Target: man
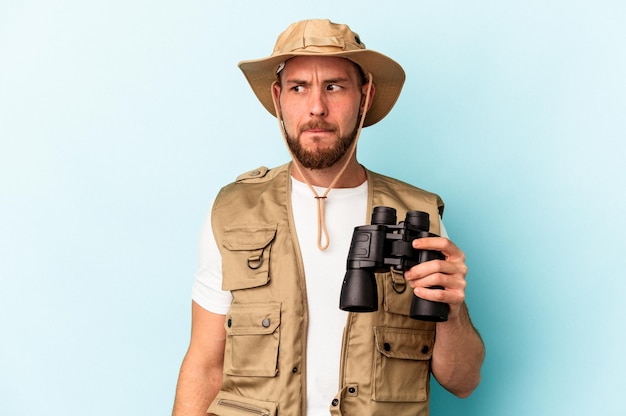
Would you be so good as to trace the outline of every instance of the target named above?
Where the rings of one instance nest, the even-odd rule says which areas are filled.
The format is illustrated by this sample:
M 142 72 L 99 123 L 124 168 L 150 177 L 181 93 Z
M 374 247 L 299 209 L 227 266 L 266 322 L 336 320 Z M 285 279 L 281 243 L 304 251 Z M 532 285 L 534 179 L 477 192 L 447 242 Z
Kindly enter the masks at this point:
M 366 313 L 346 312 L 338 308 L 340 290 L 354 226 L 365 225 L 373 206 L 392 206 L 401 220 L 409 209 L 429 212 L 431 233 L 446 236 L 439 217 L 444 208 L 439 196 L 366 170 L 357 160 L 355 150 L 360 130 L 381 120 L 394 105 L 404 81 L 404 70 L 390 58 L 365 48 L 358 35 L 345 26 L 325 20 L 310 20 L 295 23 L 279 36 L 272 56 L 239 64 L 260 102 L 278 119 L 282 134 L 293 158 L 291 163 L 275 169 L 260 168 L 239 177 L 236 182 L 223 188 L 215 200 L 201 237 L 199 267 L 193 289 L 191 342 L 181 368 L 174 407 L 174 416 L 210 414 L 225 415 L 428 415 L 430 373 L 448 390 L 459 397 L 467 397 L 478 386 L 484 354 L 483 343 L 471 322 L 464 302 L 466 266 L 463 252 L 445 237 L 420 238 L 411 243 L 414 249 L 440 251 L 446 259 L 424 262 L 405 272 L 377 273 L 378 311 Z M 449 304 L 448 321 L 434 322 L 412 319 L 408 316 L 412 296 Z

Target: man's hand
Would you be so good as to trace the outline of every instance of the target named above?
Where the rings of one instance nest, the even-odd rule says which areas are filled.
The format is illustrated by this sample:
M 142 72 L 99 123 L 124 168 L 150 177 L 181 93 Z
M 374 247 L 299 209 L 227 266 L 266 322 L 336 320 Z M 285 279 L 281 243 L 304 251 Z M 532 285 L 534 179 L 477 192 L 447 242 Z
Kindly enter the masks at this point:
M 415 295 L 423 299 L 450 304 L 449 318 L 457 316 L 465 300 L 465 295 L 467 267 L 465 263 L 465 255 L 453 242 L 446 238 L 440 237 L 427 237 L 413 240 L 412 247 L 419 250 L 433 250 L 440 251 L 445 256 L 445 260 L 434 260 L 425 262 L 415 266 L 405 272 L 405 277 L 414 291 Z M 440 286 L 445 289 L 428 289 L 433 286 Z

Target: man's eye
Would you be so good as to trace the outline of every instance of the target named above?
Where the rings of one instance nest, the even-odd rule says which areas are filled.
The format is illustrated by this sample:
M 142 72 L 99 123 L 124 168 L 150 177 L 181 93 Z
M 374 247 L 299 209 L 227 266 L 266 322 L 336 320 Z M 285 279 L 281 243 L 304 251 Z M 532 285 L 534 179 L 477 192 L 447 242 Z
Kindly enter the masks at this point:
M 330 84 L 327 86 L 327 90 L 330 91 L 337 91 L 341 89 L 341 87 L 339 85 L 335 84 Z
M 293 87 L 292 86 L 292 91 L 297 92 L 297 93 L 302 92 L 304 91 L 304 87 L 301 85 L 297 85 Z

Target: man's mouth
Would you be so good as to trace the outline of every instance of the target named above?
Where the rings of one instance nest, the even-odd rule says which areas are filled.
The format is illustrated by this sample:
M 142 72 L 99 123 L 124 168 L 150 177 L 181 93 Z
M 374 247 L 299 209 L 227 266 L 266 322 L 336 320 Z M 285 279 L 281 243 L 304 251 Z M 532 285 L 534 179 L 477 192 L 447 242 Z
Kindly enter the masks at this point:
M 333 126 L 327 123 L 310 123 L 301 127 L 301 132 L 311 133 L 315 134 L 332 133 L 336 130 Z

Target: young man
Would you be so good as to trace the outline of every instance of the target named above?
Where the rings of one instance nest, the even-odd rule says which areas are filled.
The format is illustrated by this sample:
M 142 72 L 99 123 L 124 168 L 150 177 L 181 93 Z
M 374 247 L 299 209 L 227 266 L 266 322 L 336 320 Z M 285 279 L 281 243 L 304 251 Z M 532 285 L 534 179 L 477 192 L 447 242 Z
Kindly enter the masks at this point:
M 446 388 L 459 397 L 468 397 L 479 383 L 485 348 L 469 317 L 464 300 L 466 268 L 463 252 L 448 239 L 439 218 L 444 208 L 439 196 L 366 170 L 357 160 L 355 150 L 361 128 L 378 122 L 392 109 L 404 82 L 404 70 L 390 58 L 365 48 L 358 35 L 345 26 L 325 20 L 311 20 L 294 23 L 280 35 L 271 57 L 239 64 L 259 100 L 277 119 L 293 161 L 275 169 L 260 168 L 239 177 L 236 182 L 221 189 L 201 236 L 199 268 L 193 290 L 191 342 L 181 368 L 174 407 L 174 416 L 210 414 L 223 415 L 428 415 L 430 373 Z M 418 238 L 411 243 L 414 249 L 440 251 L 446 259 L 423 262 L 405 272 L 376 273 L 378 310 L 370 313 L 346 312 L 338 309 L 339 295 L 354 227 L 365 224 L 374 206 L 389 206 L 396 209 L 400 220 L 409 209 L 428 212 L 431 232 L 445 237 Z M 412 296 L 449 304 L 448 319 L 440 323 L 409 318 Z

